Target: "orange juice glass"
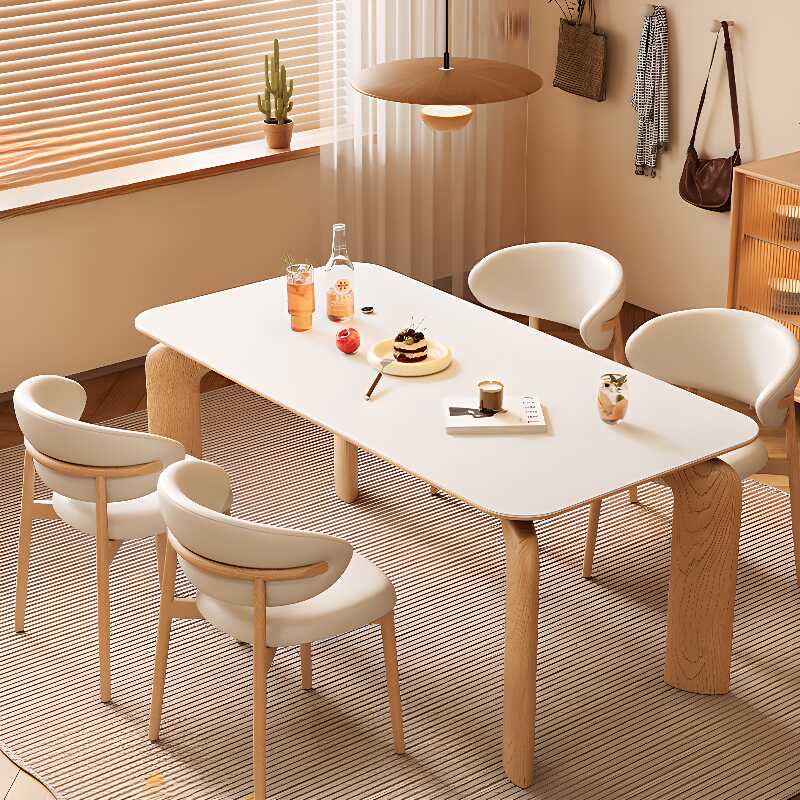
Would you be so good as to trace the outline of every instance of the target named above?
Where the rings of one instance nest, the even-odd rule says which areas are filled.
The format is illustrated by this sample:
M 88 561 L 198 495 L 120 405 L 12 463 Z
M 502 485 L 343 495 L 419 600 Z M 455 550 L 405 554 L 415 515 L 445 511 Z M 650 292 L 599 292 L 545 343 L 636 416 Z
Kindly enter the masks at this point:
M 288 310 L 291 317 L 291 330 L 299 332 L 309 331 L 312 327 L 312 316 L 315 309 L 314 276 L 314 269 L 312 265 L 304 264 L 292 264 L 287 267 L 287 288 Z

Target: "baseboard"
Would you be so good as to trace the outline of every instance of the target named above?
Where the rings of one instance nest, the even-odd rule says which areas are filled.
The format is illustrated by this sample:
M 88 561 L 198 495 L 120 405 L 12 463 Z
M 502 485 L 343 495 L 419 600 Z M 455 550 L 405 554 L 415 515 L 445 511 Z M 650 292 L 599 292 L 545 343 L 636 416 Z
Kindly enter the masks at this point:
M 75 374 L 69 377 L 79 382 L 92 379 L 142 366 L 145 362 L 146 356 L 139 357 Z
M 81 382 L 128 370 L 128 369 L 140 367 L 145 363 L 146 355 L 121 362 L 104 366 L 67 376 L 76 381 Z M 6 402 L 10 400 L 13 394 L 13 389 L 0 394 L 0 403 Z

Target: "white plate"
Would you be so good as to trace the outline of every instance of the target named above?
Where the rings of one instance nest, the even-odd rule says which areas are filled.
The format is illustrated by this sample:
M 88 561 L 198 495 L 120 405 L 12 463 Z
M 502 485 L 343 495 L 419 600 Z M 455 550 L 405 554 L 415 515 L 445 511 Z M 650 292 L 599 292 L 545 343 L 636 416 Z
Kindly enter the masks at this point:
M 428 339 L 428 355 L 425 360 L 414 363 L 410 363 L 394 361 L 384 369 L 384 374 L 399 376 L 422 376 L 437 373 L 447 368 L 453 360 L 452 351 L 444 344 Z M 380 369 L 380 363 L 383 358 L 388 358 L 393 356 L 394 339 L 387 339 L 378 342 L 371 348 L 368 354 L 368 362 L 377 369 Z

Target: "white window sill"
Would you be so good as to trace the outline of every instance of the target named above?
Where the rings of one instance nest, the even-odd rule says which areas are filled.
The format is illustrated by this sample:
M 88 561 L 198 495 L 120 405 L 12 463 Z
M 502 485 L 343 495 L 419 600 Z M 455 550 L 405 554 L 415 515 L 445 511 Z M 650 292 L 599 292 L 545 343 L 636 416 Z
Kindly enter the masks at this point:
M 89 201 L 135 191 L 298 159 L 317 155 L 321 146 L 334 140 L 334 128 L 325 128 L 317 130 L 294 133 L 289 150 L 274 150 L 267 148 L 263 139 L 130 165 L 27 186 L 13 188 L 0 191 L 0 219 L 8 218 L 60 206 Z

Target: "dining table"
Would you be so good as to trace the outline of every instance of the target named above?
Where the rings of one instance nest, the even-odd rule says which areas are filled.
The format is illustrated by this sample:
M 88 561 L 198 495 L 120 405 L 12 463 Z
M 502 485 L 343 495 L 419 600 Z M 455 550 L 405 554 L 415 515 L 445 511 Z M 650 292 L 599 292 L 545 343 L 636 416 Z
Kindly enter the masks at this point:
M 290 330 L 285 277 L 278 277 L 146 310 L 136 317 L 135 328 L 155 341 L 146 358 L 148 430 L 181 441 L 189 454 L 201 457 L 200 381 L 210 370 L 328 431 L 333 437 L 335 491 L 343 503 L 358 502 L 358 450 L 366 451 L 421 479 L 426 484 L 494 517 L 503 531 L 506 555 L 504 674 L 503 702 L 503 764 L 509 780 L 523 788 L 534 782 L 537 638 L 540 569 L 536 523 L 655 479 L 671 487 L 674 498 L 663 679 L 675 689 L 708 694 L 729 692 L 742 486 L 736 471 L 716 457 L 752 442 L 759 434 L 757 424 L 749 417 L 480 306 L 379 265 L 358 262 L 355 269 L 356 315 L 346 324 L 329 321 L 325 313 L 323 272 L 317 271 L 316 308 L 311 331 Z M 485 379 L 502 381 L 507 397 L 531 394 L 541 401 L 547 429 L 534 433 L 448 434 L 442 410 L 447 398 L 478 397 L 478 382 Z M 451 348 L 451 365 L 436 374 L 412 377 L 384 375 L 369 401 L 364 396 L 376 373 L 367 356 L 371 347 L 413 324 L 424 326 L 426 337 Z M 598 415 L 597 396 L 602 374 L 627 373 L 629 390 L 627 415 L 617 424 L 606 424 Z M 350 356 L 336 349 L 336 333 L 347 325 L 358 329 L 361 347 Z M 188 600 L 177 615 L 198 616 Z M 424 552 L 413 552 L 408 558 L 424 559 Z M 487 526 L 487 547 L 494 546 Z M 372 314 L 357 310 L 371 305 Z

